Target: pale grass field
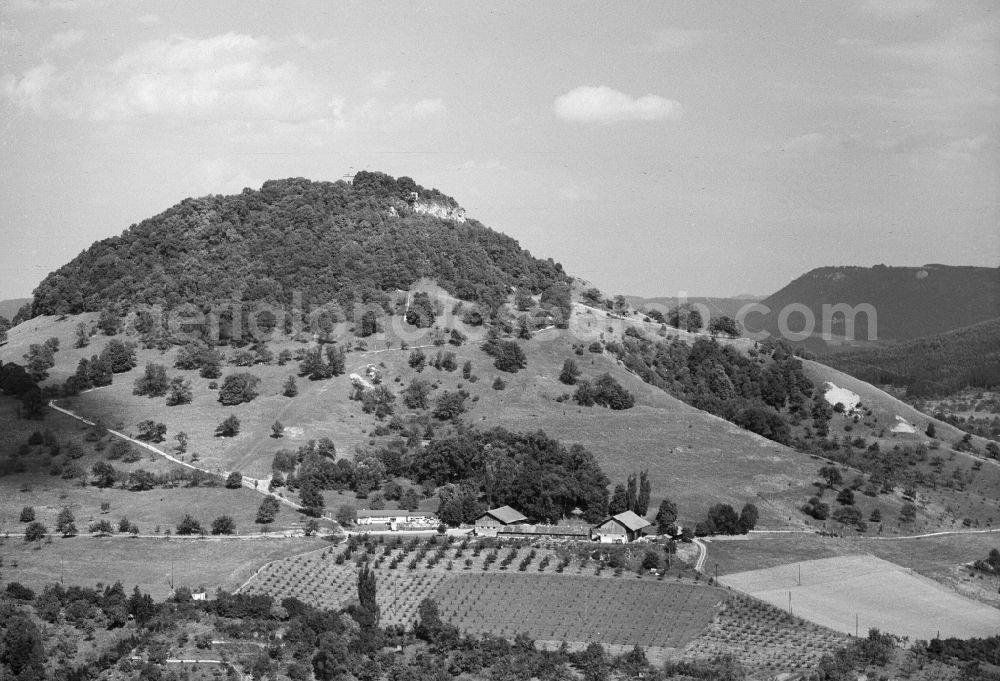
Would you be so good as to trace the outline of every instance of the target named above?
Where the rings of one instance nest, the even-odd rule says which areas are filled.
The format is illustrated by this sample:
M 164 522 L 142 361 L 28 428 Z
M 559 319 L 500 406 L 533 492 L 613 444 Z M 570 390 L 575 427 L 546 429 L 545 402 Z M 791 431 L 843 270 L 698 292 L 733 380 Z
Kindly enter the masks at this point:
M 838 631 L 854 634 L 857 615 L 857 631 L 863 635 L 870 627 L 915 639 L 928 640 L 937 636 L 965 638 L 991 636 L 1000 632 L 1000 611 L 954 593 L 937 583 L 894 564 L 871 556 L 855 555 L 822 559 L 720 576 L 721 583 L 782 608 L 788 608 L 790 594 L 793 614 Z M 797 579 L 801 567 L 801 586 Z

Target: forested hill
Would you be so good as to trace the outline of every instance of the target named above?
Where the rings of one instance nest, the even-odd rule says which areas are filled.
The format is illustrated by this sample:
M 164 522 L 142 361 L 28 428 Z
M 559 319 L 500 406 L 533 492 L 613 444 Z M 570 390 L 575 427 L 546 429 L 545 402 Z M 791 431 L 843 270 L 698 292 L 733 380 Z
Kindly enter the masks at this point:
M 1000 318 L 943 334 L 934 335 L 887 346 L 831 354 L 822 358 L 823 362 L 865 381 L 875 384 L 887 384 L 906 389 L 909 396 L 947 395 L 968 386 L 989 389 L 1000 388 Z
M 782 310 L 793 304 L 804 305 L 810 309 L 815 319 L 814 337 L 805 344 L 813 351 L 830 351 L 820 337 L 823 330 L 823 305 L 845 304 L 854 307 L 868 302 L 877 312 L 877 340 L 902 341 L 940 333 L 968 326 L 1000 316 L 1000 268 L 933 265 L 918 267 L 890 267 L 879 265 L 874 267 L 825 267 L 812 270 L 761 302 L 771 310 L 767 315 L 751 314 L 745 319 L 747 328 L 779 334 L 778 319 Z M 865 314 L 857 314 L 854 338 L 868 340 L 868 320 Z M 838 338 L 844 334 L 845 327 L 841 316 L 832 320 L 831 335 Z M 788 325 L 794 332 L 802 329 L 802 315 L 795 313 L 789 317 Z
M 315 182 L 300 178 L 267 181 L 257 192 L 246 188 L 240 195 L 190 198 L 130 228 L 121 235 L 97 242 L 66 265 L 47 276 L 34 292 L 33 315 L 97 311 L 111 304 L 125 309 L 137 304 L 159 304 L 169 308 L 189 301 L 205 308 L 215 302 L 238 300 L 288 305 L 297 291 L 307 306 L 337 302 L 348 311 L 355 302 L 385 303 L 384 291 L 405 289 L 421 277 L 429 277 L 457 297 L 490 305 L 503 303 L 511 286 L 521 286 L 536 293 L 567 278 L 559 264 L 533 257 L 511 238 L 463 217 L 456 201 L 434 189 L 425 189 L 406 176 L 396 179 L 381 173 L 359 172 L 352 182 Z

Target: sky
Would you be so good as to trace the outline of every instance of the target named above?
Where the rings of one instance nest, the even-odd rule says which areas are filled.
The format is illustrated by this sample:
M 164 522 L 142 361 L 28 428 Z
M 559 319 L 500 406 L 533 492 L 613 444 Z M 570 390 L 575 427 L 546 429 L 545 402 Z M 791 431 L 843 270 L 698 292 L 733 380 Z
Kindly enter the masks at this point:
M 1000 264 L 1000 5 L 994 2 L 863 0 L 796 2 L 311 2 L 111 2 L 104 0 L 2 0 L 0 15 L 0 298 L 27 297 L 42 278 L 99 239 L 110 237 L 190 196 L 234 193 L 284 176 L 334 181 L 362 169 L 405 175 L 455 197 L 471 217 L 516 239 L 536 256 L 552 258 L 606 292 L 647 296 L 769 294 L 814 267 L 832 265 Z

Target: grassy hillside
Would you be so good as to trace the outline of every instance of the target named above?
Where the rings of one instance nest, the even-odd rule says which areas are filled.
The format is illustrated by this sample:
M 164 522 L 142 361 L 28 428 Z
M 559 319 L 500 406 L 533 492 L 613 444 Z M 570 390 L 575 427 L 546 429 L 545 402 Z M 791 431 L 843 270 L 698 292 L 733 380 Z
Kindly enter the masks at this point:
M 969 327 L 889 345 L 859 348 L 824 355 L 821 361 L 872 384 L 889 384 L 905 391 L 908 397 L 920 397 L 951 394 L 967 387 L 990 389 L 1000 386 L 1000 319 L 993 319 Z
M 385 351 L 386 338 L 369 338 L 375 350 L 348 352 L 346 374 L 319 382 L 297 377 L 299 396 L 290 399 L 281 394 L 283 382 L 298 370 L 298 363 L 258 365 L 251 368 L 225 367 L 222 374 L 248 370 L 261 379 L 258 399 L 229 408 L 218 403 L 217 394 L 197 372 L 172 369 L 176 350 L 139 350 L 137 369 L 114 376 L 114 384 L 62 400 L 63 406 L 134 433 L 138 423 L 149 418 L 167 425 L 166 441 L 158 446 L 171 451 L 177 431 L 190 436 L 186 456 L 198 455 L 199 466 L 219 472 L 237 470 L 253 477 L 267 478 L 275 452 L 328 436 L 336 445 L 338 456 L 352 458 L 359 448 L 380 447 L 396 436 L 375 434 L 381 423 L 350 399 L 350 373 L 362 373 L 370 363 L 382 371 L 385 384 L 397 394 L 416 377 L 434 381 L 433 396 L 464 388 L 469 394 L 464 422 L 479 429 L 499 426 L 522 432 L 541 430 L 568 445 L 579 443 L 591 451 L 613 484 L 622 483 L 633 472 L 649 469 L 653 510 L 664 496 L 677 501 L 683 524 L 694 524 L 715 503 L 758 504 L 762 528 L 803 527 L 816 524 L 798 509 L 813 493 L 824 461 L 753 434 L 688 405 L 632 375 L 609 352 L 576 354 L 576 348 L 596 340 L 620 339 L 628 326 L 653 336 L 659 328 L 636 317 L 620 318 L 606 311 L 578 306 L 568 329 L 547 328 L 522 343 L 529 369 L 513 374 L 498 371 L 476 342 L 442 348 L 455 352 L 458 366 L 469 360 L 476 382 L 464 379 L 461 371 L 449 372 L 428 368 L 419 374 L 408 365 L 410 351 L 398 349 L 398 341 Z M 928 418 L 888 394 L 822 364 L 805 361 L 805 374 L 819 387 L 827 380 L 859 393 L 872 415 L 857 423 L 838 413 L 831 422 L 831 434 L 879 442 L 884 449 L 923 442 L 921 436 L 891 433 L 898 414 L 922 431 Z M 967 517 L 986 524 L 1000 515 L 991 511 L 1000 492 L 995 465 L 973 471 L 974 457 L 948 453 L 940 476 L 950 475 L 956 466 L 973 479 L 960 492 L 947 486 L 927 492 L 915 528 L 950 528 Z M 98 351 L 108 338 L 96 334 L 87 349 L 71 348 L 76 318 L 39 317 L 11 331 L 12 344 L 0 351 L 0 360 L 17 359 L 17 351 L 34 340 L 55 336 L 62 340 L 50 382 L 67 377 L 79 358 Z M 566 397 L 574 390 L 557 379 L 566 358 L 575 358 L 586 379 L 608 372 L 635 396 L 635 407 L 622 411 L 580 406 Z M 131 391 L 146 362 L 160 363 L 191 381 L 195 397 L 191 404 L 165 408 L 163 398 L 136 397 Z M 866 518 L 877 506 L 888 521 L 884 532 L 904 532 L 912 529 L 894 522 L 905 499 L 897 494 L 870 499 L 858 493 L 858 507 Z M 241 432 L 234 438 L 214 437 L 215 427 L 230 413 L 241 419 Z M 959 430 L 940 423 L 937 435 L 945 446 L 962 438 Z M 277 335 L 272 350 L 305 348 L 310 345 Z M 277 419 L 286 427 L 284 438 L 272 438 L 270 428 Z M 744 350 L 753 346 L 749 340 L 724 341 Z M 502 391 L 492 388 L 498 375 L 506 384 Z M 397 414 L 405 416 L 410 412 L 397 401 Z M 917 468 L 931 470 L 932 456 Z M 483 331 L 465 328 L 475 340 Z M 424 349 L 431 357 L 438 348 L 430 346 Z M 827 527 L 843 529 L 828 520 Z M 679 331 L 681 338 L 696 337 Z
M 855 267 L 822 267 L 807 273 L 761 302 L 771 310 L 765 315 L 754 313 L 746 318 L 746 327 L 757 332 L 763 330 L 780 337 L 778 321 L 782 310 L 791 305 L 803 305 L 810 310 L 815 321 L 814 334 L 803 342 L 811 351 L 826 352 L 843 345 L 846 330 L 843 315 L 830 319 L 830 339 L 823 339 L 823 305 L 871 305 L 876 313 L 871 321 L 874 339 L 869 338 L 869 317 L 865 314 L 857 314 L 854 338 L 863 344 L 869 340 L 901 341 L 944 332 L 1000 317 L 1000 268 L 968 267 L 929 265 L 922 267 L 888 267 L 879 265 L 871 268 Z M 802 314 L 794 313 L 788 319 L 788 327 L 796 333 L 802 329 Z

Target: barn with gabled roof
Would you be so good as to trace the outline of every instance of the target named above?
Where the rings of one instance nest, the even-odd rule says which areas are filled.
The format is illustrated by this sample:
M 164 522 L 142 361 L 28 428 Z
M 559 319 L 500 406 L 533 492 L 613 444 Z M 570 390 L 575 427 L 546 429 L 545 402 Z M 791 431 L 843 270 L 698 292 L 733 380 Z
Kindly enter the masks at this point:
M 652 524 L 632 511 L 626 511 L 610 517 L 593 528 L 593 537 L 602 543 L 630 543 L 640 536 L 642 530 Z
M 509 506 L 505 505 L 500 507 L 488 510 L 481 514 L 475 521 L 475 532 L 478 535 L 493 536 L 502 528 L 511 525 L 527 522 L 528 518 L 516 510 Z

